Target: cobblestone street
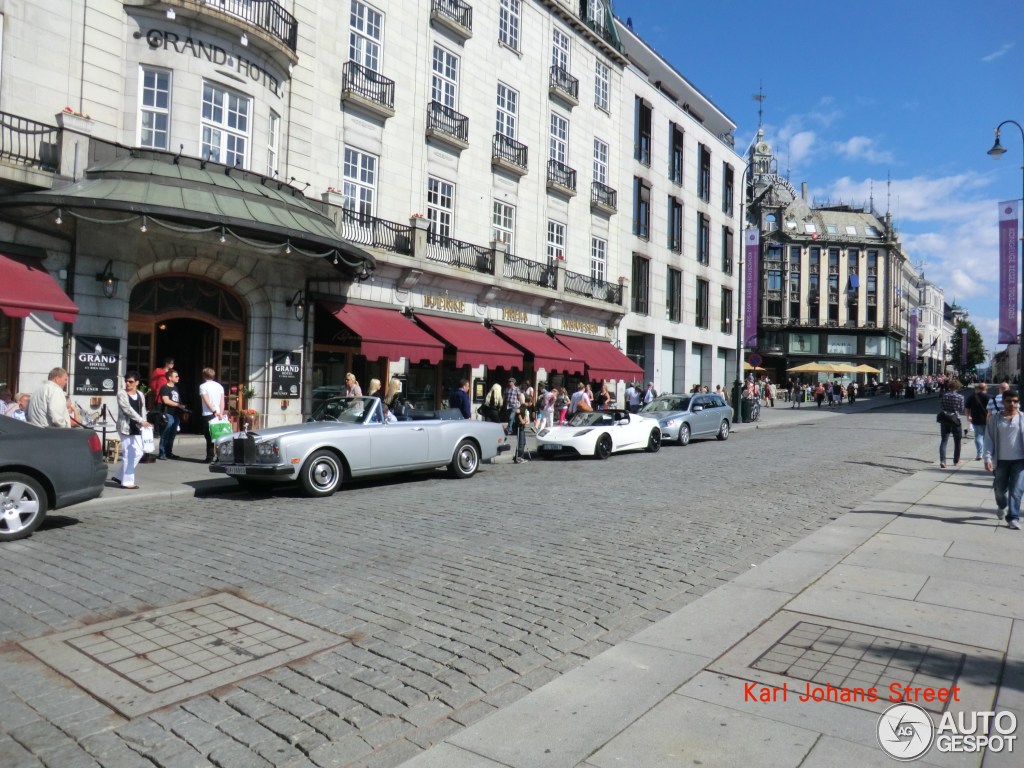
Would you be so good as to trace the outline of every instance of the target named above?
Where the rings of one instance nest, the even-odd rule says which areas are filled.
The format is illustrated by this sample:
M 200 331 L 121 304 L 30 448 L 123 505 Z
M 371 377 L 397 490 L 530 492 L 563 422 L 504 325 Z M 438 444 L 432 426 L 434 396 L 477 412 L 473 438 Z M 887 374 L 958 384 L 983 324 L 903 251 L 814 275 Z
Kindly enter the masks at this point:
M 0 672 L 0 766 L 221 766 L 397 766 L 421 750 L 548 682 L 749 569 L 911 473 L 935 464 L 937 436 L 932 400 L 772 429 L 744 429 L 724 443 L 712 440 L 608 459 L 496 464 L 468 481 L 453 481 L 441 475 L 353 484 L 328 500 L 305 500 L 291 491 L 201 499 L 182 504 L 54 516 L 35 536 L 0 549 L 0 639 L 5 643 Z M 22 640 L 224 592 L 342 637 L 335 647 L 128 721 L 19 647 Z

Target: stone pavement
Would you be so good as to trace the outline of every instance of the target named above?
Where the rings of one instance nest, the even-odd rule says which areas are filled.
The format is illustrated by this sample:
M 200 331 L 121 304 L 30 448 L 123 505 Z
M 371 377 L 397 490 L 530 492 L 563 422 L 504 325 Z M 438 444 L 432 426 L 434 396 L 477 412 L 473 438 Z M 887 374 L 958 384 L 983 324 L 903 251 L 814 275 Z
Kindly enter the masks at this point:
M 408 768 L 588 768 L 684 766 L 886 766 L 894 762 L 879 746 L 879 715 L 911 687 L 936 724 L 945 706 L 929 693 L 953 688 L 959 700 L 948 704 L 950 713 L 1009 710 L 1024 724 L 1024 535 L 997 520 L 989 477 L 973 459 L 953 470 L 927 469 L 914 474 L 767 561 L 571 671 L 403 764 Z M 933 747 L 919 760 L 925 765 L 1021 766 L 1024 744 L 1016 743 L 1013 751 L 956 754 Z M 839 689 L 876 688 L 878 701 L 830 701 L 827 684 Z M 909 735 L 901 739 L 886 738 L 894 751 L 916 748 Z M 808 685 L 826 701 L 800 700 Z

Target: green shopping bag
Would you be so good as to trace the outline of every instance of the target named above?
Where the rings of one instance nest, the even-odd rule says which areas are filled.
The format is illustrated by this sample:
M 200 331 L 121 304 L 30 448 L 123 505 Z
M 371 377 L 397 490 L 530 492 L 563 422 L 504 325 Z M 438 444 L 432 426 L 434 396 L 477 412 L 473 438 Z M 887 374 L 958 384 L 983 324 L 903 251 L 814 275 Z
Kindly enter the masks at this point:
M 209 426 L 210 435 L 212 440 L 215 441 L 223 437 L 230 435 L 233 431 L 230 421 L 226 419 L 215 419 L 210 421 Z

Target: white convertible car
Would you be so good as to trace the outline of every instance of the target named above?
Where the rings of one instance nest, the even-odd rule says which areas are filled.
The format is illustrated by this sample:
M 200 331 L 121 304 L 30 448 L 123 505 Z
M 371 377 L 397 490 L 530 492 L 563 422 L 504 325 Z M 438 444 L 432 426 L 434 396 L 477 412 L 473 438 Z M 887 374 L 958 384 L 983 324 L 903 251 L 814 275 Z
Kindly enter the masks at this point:
M 658 451 L 661 445 L 661 430 L 657 420 L 648 418 L 622 410 L 607 410 L 577 413 L 565 425 L 544 429 L 537 435 L 538 451 L 542 458 L 553 458 L 560 455 L 592 456 L 604 460 L 614 453 L 642 449 L 652 453 Z

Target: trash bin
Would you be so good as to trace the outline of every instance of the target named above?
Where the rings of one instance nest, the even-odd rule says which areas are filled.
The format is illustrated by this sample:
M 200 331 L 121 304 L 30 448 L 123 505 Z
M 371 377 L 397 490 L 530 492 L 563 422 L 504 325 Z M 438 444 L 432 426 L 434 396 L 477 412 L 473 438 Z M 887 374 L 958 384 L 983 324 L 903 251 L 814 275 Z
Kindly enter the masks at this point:
M 751 422 L 753 400 L 745 398 L 741 400 L 741 414 L 743 422 L 747 423 Z

